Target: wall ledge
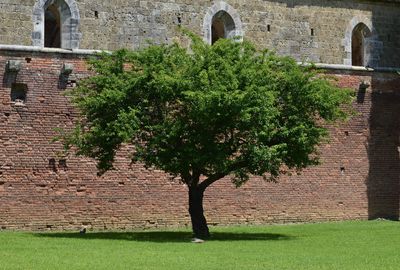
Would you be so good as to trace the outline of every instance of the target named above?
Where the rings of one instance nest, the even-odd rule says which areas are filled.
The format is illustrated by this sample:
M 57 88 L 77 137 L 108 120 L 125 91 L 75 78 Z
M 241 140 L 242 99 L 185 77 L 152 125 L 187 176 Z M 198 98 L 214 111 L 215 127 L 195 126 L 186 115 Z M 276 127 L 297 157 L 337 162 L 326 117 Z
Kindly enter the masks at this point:
M 102 52 L 104 51 L 98 50 L 76 49 L 72 49 L 50 48 L 45 48 L 37 46 L 33 46 L 13 45 L 0 45 L 0 51 L 13 51 L 28 52 L 49 53 L 63 54 L 78 55 L 94 55 Z
M 45 53 L 64 54 L 81 56 L 90 55 L 95 55 L 99 53 L 105 52 L 109 53 L 110 51 L 95 50 L 83 49 L 70 49 L 50 48 L 46 48 L 35 46 L 11 45 L 0 45 L 0 51 L 5 51 L 28 52 Z M 375 72 L 400 73 L 400 68 L 384 67 L 367 67 L 338 64 L 314 63 L 317 68 L 331 70 L 345 70 L 352 71 Z M 301 65 L 307 66 L 311 65 L 310 63 L 298 62 Z
M 398 73 L 400 72 L 400 68 L 384 67 L 373 67 L 355 66 L 339 64 L 332 64 L 318 63 L 313 64 L 318 68 L 322 69 L 333 70 L 342 70 L 372 72 L 383 72 L 394 73 Z M 298 64 L 303 64 L 304 66 L 304 63 L 300 63 Z M 306 63 L 305 65 L 311 65 Z

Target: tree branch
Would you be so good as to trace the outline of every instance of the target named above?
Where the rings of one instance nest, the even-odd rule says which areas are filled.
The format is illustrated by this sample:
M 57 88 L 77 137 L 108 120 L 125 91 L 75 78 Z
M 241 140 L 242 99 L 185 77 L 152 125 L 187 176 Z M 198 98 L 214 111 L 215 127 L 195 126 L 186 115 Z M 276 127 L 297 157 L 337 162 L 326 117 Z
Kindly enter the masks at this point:
M 246 166 L 247 162 L 242 160 L 231 164 L 226 170 L 226 171 L 213 174 L 214 175 L 211 175 L 206 179 L 199 184 L 199 188 L 204 190 L 209 186 L 218 180 L 228 175 L 233 171 L 237 170 Z
M 200 183 L 199 186 L 200 189 L 204 190 L 213 183 L 222 178 L 228 175 L 230 173 L 218 173 L 210 176 L 205 180 Z

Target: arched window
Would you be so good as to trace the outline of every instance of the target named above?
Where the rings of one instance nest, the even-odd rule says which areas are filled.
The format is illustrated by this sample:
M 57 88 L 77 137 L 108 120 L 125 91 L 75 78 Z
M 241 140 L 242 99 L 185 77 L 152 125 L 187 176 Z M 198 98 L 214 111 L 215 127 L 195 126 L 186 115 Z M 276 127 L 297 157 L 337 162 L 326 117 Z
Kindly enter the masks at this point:
M 45 14 L 45 18 L 44 39 L 44 46 L 46 47 L 61 48 L 61 28 L 60 11 L 59 13 L 58 8 L 56 5 L 52 4 L 46 9 Z
M 214 44 L 217 40 L 221 38 L 225 38 L 234 37 L 236 33 L 235 30 L 236 29 L 235 24 L 232 18 L 227 12 L 223 11 L 219 11 L 219 12 L 215 14 L 212 20 L 212 24 L 211 28 L 212 36 L 211 44 Z
M 366 66 L 368 63 L 368 55 L 369 55 L 367 38 L 371 35 L 371 32 L 367 26 L 363 23 L 359 23 L 359 24 L 355 26 L 352 33 L 351 43 L 352 55 L 351 53 L 352 59 L 352 65 L 355 66 Z
M 218 39 L 223 38 L 232 38 L 236 36 L 243 37 L 243 30 L 241 21 L 238 12 L 231 6 L 223 1 L 219 1 L 214 4 L 207 12 L 204 18 L 203 24 L 204 40 L 210 44 L 214 44 Z
M 379 38 L 379 34 L 374 30 L 372 17 L 360 15 L 355 15 L 349 22 L 347 26 L 342 44 L 344 48 L 344 53 L 343 64 L 357 66 L 355 65 L 374 67 L 380 66 L 381 59 L 381 55 L 383 51 L 383 42 Z
M 78 30 L 80 19 L 78 7 L 75 0 L 37 0 L 33 11 L 34 25 L 34 30 L 32 34 L 33 46 L 69 49 L 75 49 L 79 47 L 79 42 L 81 35 Z

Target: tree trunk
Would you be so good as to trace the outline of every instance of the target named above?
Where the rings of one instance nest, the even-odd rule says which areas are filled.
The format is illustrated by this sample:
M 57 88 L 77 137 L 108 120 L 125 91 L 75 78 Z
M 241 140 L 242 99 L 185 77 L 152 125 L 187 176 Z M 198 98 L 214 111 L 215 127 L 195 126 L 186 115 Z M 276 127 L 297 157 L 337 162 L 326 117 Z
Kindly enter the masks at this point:
M 197 187 L 189 187 L 189 211 L 191 218 L 193 232 L 195 238 L 204 239 L 208 238 L 210 235 L 206 220 L 204 215 L 203 206 L 203 201 L 204 189 Z

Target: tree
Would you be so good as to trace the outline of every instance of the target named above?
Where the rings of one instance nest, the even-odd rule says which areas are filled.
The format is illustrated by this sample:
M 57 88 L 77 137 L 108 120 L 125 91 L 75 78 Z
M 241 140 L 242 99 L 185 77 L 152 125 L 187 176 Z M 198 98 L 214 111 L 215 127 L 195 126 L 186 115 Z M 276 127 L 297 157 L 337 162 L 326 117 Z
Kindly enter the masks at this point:
M 233 183 L 239 186 L 246 182 L 250 175 L 264 176 L 273 180 L 286 170 L 298 170 L 318 163 L 318 146 L 328 134 L 324 124 L 330 121 L 347 118 L 347 106 L 351 100 L 351 92 L 334 86 L 329 78 L 319 72 L 312 66 L 300 66 L 290 57 L 281 57 L 267 50 L 259 51 L 251 43 L 225 39 L 211 46 L 204 43 L 196 36 L 190 34 L 192 46 L 188 51 L 177 44 L 150 47 L 137 51 L 120 50 L 110 54 L 104 54 L 90 62 L 94 75 L 82 81 L 78 87 L 68 94 L 83 116 L 72 133 L 66 138 L 65 146 L 75 145 L 78 154 L 96 158 L 100 172 L 112 169 L 115 154 L 123 143 L 133 144 L 132 160 L 168 172 L 174 177 L 179 177 L 188 187 L 190 216 L 195 237 L 204 238 L 209 236 L 209 231 L 203 211 L 203 195 L 206 189 L 215 182 L 227 176 L 231 176 Z

